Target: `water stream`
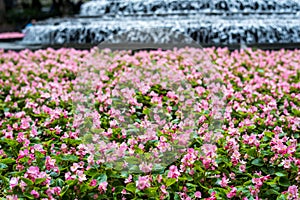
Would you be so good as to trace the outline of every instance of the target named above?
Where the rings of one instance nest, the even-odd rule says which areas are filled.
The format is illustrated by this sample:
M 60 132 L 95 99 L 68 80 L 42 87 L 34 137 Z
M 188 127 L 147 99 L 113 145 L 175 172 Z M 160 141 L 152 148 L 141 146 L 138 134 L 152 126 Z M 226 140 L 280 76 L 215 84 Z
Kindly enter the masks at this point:
M 68 43 L 85 44 L 96 44 L 104 41 L 112 43 L 120 43 L 125 37 L 116 37 L 116 35 L 126 34 L 127 38 L 127 42 L 143 42 L 168 43 L 173 41 L 176 34 L 183 34 L 190 37 L 197 42 L 201 44 L 217 45 L 246 44 L 260 44 L 267 43 L 271 44 L 292 43 L 296 43 L 300 42 L 300 0 L 245 0 L 241 1 L 237 0 L 165 0 L 161 1 L 155 0 L 132 0 L 128 1 L 120 0 L 94 0 L 86 3 L 82 5 L 80 15 L 74 18 L 50 19 L 42 21 L 31 27 L 24 29 L 26 35 L 21 43 L 30 44 L 64 44 Z

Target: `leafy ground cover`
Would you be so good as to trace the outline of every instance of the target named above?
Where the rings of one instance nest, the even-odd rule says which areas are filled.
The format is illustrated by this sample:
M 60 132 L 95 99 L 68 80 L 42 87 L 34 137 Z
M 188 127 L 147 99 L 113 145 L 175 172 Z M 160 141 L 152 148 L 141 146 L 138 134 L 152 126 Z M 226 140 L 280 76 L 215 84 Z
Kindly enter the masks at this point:
M 215 66 L 216 74 L 209 74 L 222 83 L 223 118 L 221 128 L 213 131 L 209 129 L 213 117 L 211 98 L 216 86 L 210 88 L 203 72 L 193 67 L 201 62 L 199 49 L 182 49 L 170 51 L 161 51 L 139 52 L 134 54 L 124 51 L 81 51 L 70 49 L 11 52 L 0 51 L 0 195 L 6 199 L 151 199 L 300 199 L 298 190 L 300 181 L 300 148 L 299 144 L 300 122 L 300 50 L 265 51 L 249 49 L 231 52 L 226 49 L 209 48 L 204 50 L 211 60 L 207 67 Z M 142 85 L 140 73 L 130 74 L 147 66 L 159 69 L 161 67 L 181 73 L 178 78 L 184 78 L 189 86 L 195 101 L 190 109 L 198 117 L 191 143 L 173 161 L 163 168 L 149 162 L 138 163 L 135 159 L 123 160 L 123 165 L 117 166 L 111 162 L 127 156 L 136 157 L 142 155 L 150 160 L 184 139 L 182 132 L 185 123 L 180 123 L 179 110 L 188 99 L 181 100 L 176 93 L 180 90 L 170 91 L 166 90 L 161 77 L 149 80 L 150 84 Z M 129 103 L 131 124 L 138 128 L 151 123 L 149 108 L 160 107 L 168 114 L 167 122 L 156 116 L 154 121 L 168 124 L 153 131 L 137 135 L 128 134 L 119 122 L 120 112 L 112 106 L 117 93 Z M 98 146 L 90 145 L 79 127 L 80 119 L 76 118 L 76 100 L 87 97 L 88 90 L 92 95 L 92 101 L 95 111 L 90 113 L 91 127 L 101 131 L 97 132 L 108 141 Z M 139 90 L 121 89 L 116 90 L 116 83 L 125 74 L 124 82 L 133 82 Z M 81 91 L 78 87 L 82 82 L 79 76 L 89 82 L 89 89 Z M 140 172 L 131 173 L 127 166 L 134 165 Z M 116 154 L 107 154 L 110 148 L 115 149 Z M 94 145 L 100 138 L 91 137 Z M 98 80 L 94 75 L 99 73 Z

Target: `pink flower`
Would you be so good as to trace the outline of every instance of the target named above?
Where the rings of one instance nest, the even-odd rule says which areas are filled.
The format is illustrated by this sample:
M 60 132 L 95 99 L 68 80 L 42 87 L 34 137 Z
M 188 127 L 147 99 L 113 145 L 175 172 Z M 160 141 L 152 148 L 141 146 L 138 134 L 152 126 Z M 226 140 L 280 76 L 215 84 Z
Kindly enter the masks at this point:
M 68 149 L 66 148 L 68 148 L 66 144 L 64 142 L 61 146 L 62 153 L 63 151 L 64 153 L 67 152 Z
M 288 193 L 288 199 L 292 200 L 293 199 L 298 199 L 299 198 L 298 187 L 295 185 L 291 185 L 293 186 L 289 186 L 288 191 L 289 195 Z
M 29 169 L 27 171 L 27 173 L 34 174 L 36 175 L 39 174 L 39 167 L 35 166 L 33 166 L 29 167 Z
M 91 179 L 90 186 L 92 186 L 93 187 L 97 185 L 97 180 L 93 179 L 92 181 Z
M 73 163 L 73 164 L 70 169 L 71 169 L 72 172 L 74 172 L 80 167 L 77 163 Z
M 262 178 L 252 178 L 252 183 L 259 187 L 260 187 L 264 184 L 263 183 L 261 179 Z
M 221 187 L 225 188 L 225 186 L 226 188 L 229 182 L 229 178 L 228 180 L 226 176 L 223 176 L 221 182 L 220 183 Z
M 105 181 L 101 183 L 100 183 L 98 187 L 98 189 L 100 192 L 101 193 L 105 193 L 107 191 L 107 187 L 108 183 Z
M 136 182 L 136 186 L 139 190 L 143 190 L 149 187 L 150 187 L 150 181 L 148 176 L 139 176 L 138 180 Z
M 29 193 L 35 197 L 33 198 L 39 198 L 39 193 L 35 190 L 33 190 Z
M 227 195 L 228 198 L 232 198 L 236 196 L 237 188 L 235 187 L 233 187 L 229 193 Z
M 65 180 L 72 180 L 71 172 L 66 172 L 65 175 Z
M 196 198 L 201 198 L 202 196 L 201 192 L 200 191 L 196 191 L 194 195 L 195 195 Z
M 285 169 L 289 169 L 291 165 L 291 161 L 288 159 L 284 159 L 281 163 L 281 165 L 282 163 Z
M 6 198 L 6 200 L 18 200 L 18 196 L 16 195 L 7 195 Z
M 33 179 L 37 178 L 40 172 L 39 171 L 39 167 L 35 166 L 31 166 L 31 168 L 30 166 L 24 176 L 25 178 L 29 178 Z
M 58 196 L 59 196 L 61 192 L 61 188 L 59 187 L 54 187 L 53 189 L 53 193 Z
M 45 163 L 47 171 L 48 170 L 49 170 L 55 167 L 55 164 L 56 160 L 51 158 L 52 157 L 48 156 L 46 158 L 46 163 Z
M 99 195 L 98 194 L 94 194 L 93 197 L 95 200 L 98 199 Z
M 20 144 L 21 143 L 25 141 L 26 139 L 23 132 L 19 132 L 21 133 L 18 133 L 17 140 Z
M 144 162 L 143 163 L 139 165 L 140 170 L 144 172 L 144 173 L 148 173 L 151 172 L 153 165 L 150 163 L 148 164 Z
M 12 131 L 6 132 L 6 130 L 3 130 L 4 134 L 5 134 L 5 138 L 9 139 L 13 139 L 13 132 Z
M 132 175 L 128 175 L 130 176 L 126 179 L 125 179 L 124 183 L 126 184 L 132 182 Z
M 161 182 L 163 179 L 161 175 L 159 174 L 157 177 L 157 182 L 160 183 L 161 183 Z
M 127 194 L 127 192 L 124 188 L 121 192 L 122 195 L 123 193 L 123 195 Z
M 240 164 L 239 169 L 241 172 L 245 172 L 246 168 L 246 164 L 245 166 L 246 162 L 245 161 L 241 161 L 241 166 Z
M 163 184 L 160 188 L 163 194 L 166 194 L 164 195 L 168 194 L 167 189 L 166 191 L 166 186 L 164 185 Z
M 87 180 L 86 176 L 83 171 L 79 170 L 76 172 L 76 173 L 78 177 L 78 180 L 81 182 L 85 181 L 86 180 Z
M 171 166 L 170 166 L 168 174 L 168 178 L 176 178 L 176 179 L 180 176 L 180 172 L 178 170 L 177 166 L 173 165 Z
M 18 185 L 19 178 L 13 177 L 12 177 L 10 181 L 10 185 L 11 189 Z
M 20 187 L 22 191 L 24 191 L 27 185 L 22 179 L 20 182 Z

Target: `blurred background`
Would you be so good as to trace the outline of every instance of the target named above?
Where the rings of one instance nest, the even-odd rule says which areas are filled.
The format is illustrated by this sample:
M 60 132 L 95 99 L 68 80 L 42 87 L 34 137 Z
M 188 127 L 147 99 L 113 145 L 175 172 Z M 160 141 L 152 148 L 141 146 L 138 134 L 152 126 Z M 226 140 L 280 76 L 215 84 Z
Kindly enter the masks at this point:
M 28 25 L 29 25 L 33 22 L 45 19 L 52 17 L 56 17 L 71 16 L 79 13 L 80 7 L 87 0 L 0 0 L 0 32 L 13 31 L 20 31 Z

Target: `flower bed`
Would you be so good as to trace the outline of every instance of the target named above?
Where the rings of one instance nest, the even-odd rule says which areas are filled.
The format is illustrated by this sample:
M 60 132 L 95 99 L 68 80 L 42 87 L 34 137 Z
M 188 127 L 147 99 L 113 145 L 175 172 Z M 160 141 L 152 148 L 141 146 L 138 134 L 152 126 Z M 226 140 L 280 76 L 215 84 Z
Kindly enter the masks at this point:
M 222 100 L 224 104 L 223 122 L 220 128 L 212 131 L 208 129 L 213 118 L 211 100 L 214 89 L 209 87 L 203 73 L 192 67 L 202 61 L 198 56 L 203 51 L 195 49 L 183 49 L 164 52 L 160 51 L 140 52 L 133 55 L 126 51 L 112 52 L 108 50 L 96 54 L 94 49 L 90 51 L 78 51 L 73 49 L 47 50 L 0 53 L 0 194 L 8 199 L 118 199 L 260 199 L 299 199 L 300 167 L 300 148 L 299 143 L 300 125 L 300 51 L 277 51 L 245 50 L 230 52 L 226 49 L 209 48 L 204 50 L 211 59 L 211 63 L 218 73 L 209 75 L 222 82 Z M 143 136 L 127 134 L 126 129 L 117 122 L 120 116 L 113 105 L 115 88 L 122 75 L 127 78 L 122 81 L 141 83 L 133 76 L 129 76 L 133 69 L 138 71 L 145 66 L 159 67 L 163 66 L 180 74 L 195 93 L 195 101 L 192 108 L 198 115 L 196 130 L 191 141 L 181 154 L 164 168 L 154 169 L 156 165 L 145 162 L 136 165 L 139 170 L 131 173 L 126 166 L 135 164 L 136 159 L 122 160 L 124 165 L 120 167 L 111 163 L 129 154 L 135 157 L 146 156 L 150 153 L 162 152 L 164 148 L 181 141 L 180 129 L 183 125 L 178 120 L 178 111 L 188 99 L 180 102 L 176 92 L 165 90 L 161 78 L 152 80 L 150 85 L 137 84 L 138 90 L 119 90 L 129 103 L 131 124 L 137 127 L 144 126 L 149 122 L 149 108 L 160 107 L 170 114 L 170 123 L 159 131 L 143 134 Z M 84 103 L 76 104 L 76 102 L 92 93 L 92 103 L 96 111 L 91 111 L 92 126 L 109 142 L 96 146 L 97 140 L 90 144 L 79 126 L 76 111 Z M 120 158 L 101 157 L 108 152 L 109 147 L 116 149 Z M 90 81 L 87 90 L 77 88 L 82 83 L 80 79 L 89 80 L 90 76 Z M 154 121 L 163 123 L 163 120 L 156 117 Z M 156 156 L 149 155 L 149 159 Z M 97 72 L 99 77 L 95 79 Z

